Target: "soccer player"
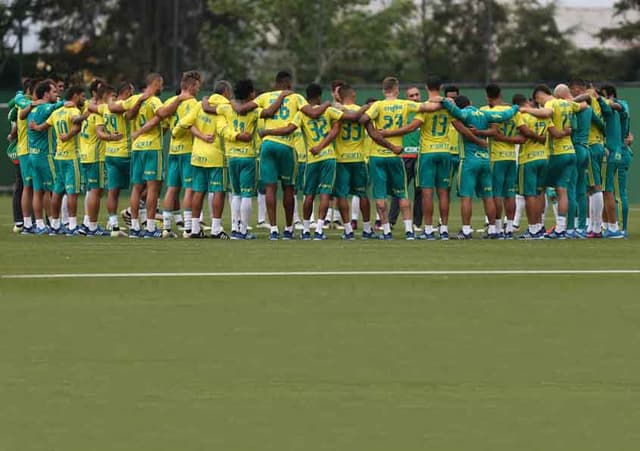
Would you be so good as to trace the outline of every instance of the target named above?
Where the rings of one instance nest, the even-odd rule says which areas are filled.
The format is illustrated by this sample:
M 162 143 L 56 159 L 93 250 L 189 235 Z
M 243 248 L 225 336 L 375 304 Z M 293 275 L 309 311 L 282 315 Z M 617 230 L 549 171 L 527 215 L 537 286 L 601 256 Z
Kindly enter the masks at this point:
M 264 137 L 260 153 L 260 180 L 265 189 L 268 218 L 271 225 L 270 240 L 278 240 L 280 235 L 276 219 L 276 202 L 277 182 L 281 181 L 283 192 L 283 205 L 285 212 L 285 228 L 282 239 L 293 239 L 293 220 L 296 156 L 292 135 L 280 136 L 272 135 Z M 261 114 L 265 119 L 265 129 L 274 129 L 286 126 L 292 121 L 298 111 L 302 111 L 311 118 L 319 118 L 329 106 L 328 101 L 315 108 L 308 105 L 304 98 L 298 94 L 290 94 L 293 80 L 292 76 L 289 72 L 281 71 L 276 75 L 274 91 L 264 93 L 251 102 L 233 107 L 240 113 L 245 113 L 258 107 L 263 109 Z M 282 102 L 274 113 L 270 115 L 268 107 L 272 106 L 278 102 Z M 281 97 L 283 93 L 288 95 Z
M 336 165 L 336 175 L 334 187 L 334 193 L 337 198 L 338 207 L 343 218 L 349 218 L 349 204 L 346 196 L 352 195 L 359 200 L 358 207 L 362 212 L 363 224 L 362 239 L 370 239 L 375 237 L 370 220 L 370 202 L 367 194 L 368 178 L 367 169 L 365 161 L 365 140 L 366 134 L 363 126 L 359 123 L 348 121 L 343 121 L 338 135 L 335 141 Z M 360 111 L 360 107 L 355 104 L 356 92 L 351 86 L 344 84 L 338 89 L 343 109 L 349 111 Z M 349 240 L 354 238 L 353 224 L 344 222 L 343 238 Z
M 625 237 L 628 237 L 628 213 L 629 211 L 627 189 L 628 173 L 633 154 L 631 147 L 633 140 L 630 130 L 630 119 L 629 106 L 627 101 L 621 99 L 617 99 L 617 103 L 622 107 L 620 113 L 622 137 L 624 138 L 622 150 L 623 161 L 618 171 L 618 184 L 616 192 L 616 203 L 618 206 L 618 217 L 622 217 L 622 230 Z
M 405 239 L 410 240 L 415 239 L 411 210 L 406 188 L 406 176 L 403 162 L 399 155 L 402 151 L 402 136 L 391 136 L 389 141 L 385 143 L 384 136 L 377 130 L 383 130 L 387 133 L 396 131 L 404 126 L 407 122 L 409 113 L 425 112 L 434 109 L 440 108 L 439 104 L 424 104 L 398 99 L 399 93 L 399 80 L 394 77 L 386 77 L 382 83 L 382 89 L 385 99 L 374 103 L 360 119 L 360 123 L 367 127 L 367 131 L 377 145 L 373 146 L 370 154 L 369 165 L 372 187 L 372 191 L 376 204 L 376 208 L 381 218 L 383 233 L 379 238 L 385 240 L 392 240 L 392 235 L 387 210 L 386 200 L 387 196 L 398 197 L 405 228 Z
M 518 238 L 523 239 L 543 239 L 543 225 L 541 220 L 545 204 L 545 191 L 547 172 L 548 154 L 547 131 L 552 122 L 547 118 L 539 118 L 527 113 L 520 113 L 522 123 L 518 127 L 521 136 L 525 138 L 522 143 L 518 155 L 518 192 L 525 198 L 525 209 L 528 222 L 528 229 Z M 511 103 L 522 108 L 532 106 L 522 94 L 515 94 Z
M 337 136 L 340 130 L 340 120 L 347 114 L 330 106 L 319 118 L 311 118 L 301 111 L 297 112 L 290 124 L 284 127 L 273 129 L 266 128 L 262 133 L 263 137 L 272 136 L 284 136 L 289 135 L 299 128 L 303 131 L 303 135 L 310 146 L 305 173 L 303 215 L 303 230 L 301 236 L 303 240 L 311 240 L 310 225 L 310 219 L 316 194 L 320 198 L 318 216 L 318 221 L 313 238 L 315 240 L 325 240 L 326 236 L 323 231 L 325 219 L 334 187 L 336 162 L 334 147 L 332 142 Z M 308 105 L 317 106 L 321 104 L 322 88 L 316 84 L 310 84 L 306 90 Z M 360 117 L 356 115 L 355 120 Z
M 80 130 L 80 126 L 73 121 L 81 116 L 80 108 L 82 108 L 85 100 L 84 91 L 80 86 L 71 86 L 66 94 L 66 102 L 64 106 L 54 111 L 45 122 L 39 125 L 31 125 L 32 130 L 43 132 L 51 128 L 55 129 L 57 142 L 54 159 L 55 173 L 51 202 L 50 235 L 56 235 L 65 234 L 69 236 L 78 235 L 80 230 L 77 224 L 77 198 L 80 191 L 80 170 L 78 158 L 78 143 L 75 137 Z M 62 198 L 63 194 L 67 194 L 69 215 L 69 224 L 67 228 L 62 227 L 60 217 Z
M 33 193 L 33 210 L 36 221 L 34 233 L 38 235 L 44 235 L 50 232 L 49 227 L 45 225 L 43 214 L 45 193 L 52 192 L 55 169 L 53 159 L 54 146 L 52 129 L 40 131 L 31 128 L 31 122 L 36 126 L 44 123 L 55 110 L 63 105 L 63 101 L 55 102 L 58 96 L 57 89 L 52 80 L 47 79 L 38 83 L 35 89 L 35 100 L 32 104 L 31 110 L 28 114 L 27 119 L 29 126 L 27 133 L 29 148 L 29 156 L 32 173 Z
M 16 154 L 18 161 L 20 176 L 22 183 L 22 190 L 20 198 L 20 203 L 22 214 L 22 229 L 20 233 L 25 234 L 33 233 L 32 214 L 32 198 L 33 194 L 32 183 L 32 173 L 29 152 L 27 133 L 28 126 L 26 117 L 31 108 L 32 96 L 35 85 L 35 79 L 26 78 L 23 83 L 23 91 L 18 91 L 13 100 L 16 111 L 16 120 L 17 142 Z
M 191 202 L 192 194 L 190 185 L 192 180 L 191 153 L 193 138 L 190 134 L 185 134 L 179 138 L 171 137 L 169 149 L 167 172 L 167 187 L 163 203 L 163 237 L 173 237 L 177 236 L 171 230 L 174 206 L 178 199 L 182 187 L 184 190 L 183 203 L 185 227 L 185 233 L 190 234 L 192 221 Z M 202 81 L 201 75 L 195 71 L 189 71 L 182 75 L 179 94 L 166 100 L 162 106 L 166 108 L 164 114 L 174 111 L 167 119 L 170 130 L 194 108 L 197 102 L 196 97 Z M 177 102 L 178 97 L 184 99 Z
M 603 233 L 603 238 L 623 238 L 624 234 L 620 230 L 616 215 L 616 201 L 614 196 L 615 186 L 618 181 L 618 173 L 620 168 L 624 166 L 623 157 L 623 150 L 624 142 L 622 132 L 622 125 L 619 111 L 623 110 L 622 106 L 616 101 L 616 88 L 612 85 L 607 84 L 601 86 L 602 96 L 596 96 L 601 109 L 605 123 L 605 146 L 607 150 L 605 179 L 604 186 L 604 206 L 608 223 L 604 223 L 605 229 Z
M 238 221 L 237 230 L 232 230 L 232 239 L 249 240 L 256 237 L 248 232 L 248 224 L 252 209 L 252 200 L 256 195 L 256 154 L 258 143 L 256 139 L 261 110 L 259 108 L 242 115 L 235 112 L 229 103 L 217 106 L 217 114 L 224 116 L 226 120 L 225 139 L 225 150 L 228 161 L 228 171 L 233 198 L 232 205 L 232 217 Z M 252 101 L 255 97 L 255 90 L 252 80 L 246 79 L 237 82 L 234 91 L 236 100 L 231 102 L 246 103 Z
M 513 118 L 495 127 L 496 134 L 489 140 L 492 175 L 492 187 L 496 209 L 496 227 L 499 234 L 503 234 L 502 220 L 503 216 L 503 209 L 506 216 L 506 225 L 503 235 L 505 239 L 512 239 L 514 230 L 513 223 L 516 206 L 515 198 L 517 187 L 516 145 L 522 143 L 522 138 L 518 132 L 520 127 L 523 123 L 519 113 L 516 113 Z M 480 110 L 497 111 L 504 111 L 510 109 L 511 105 L 506 104 L 502 98 L 500 86 L 490 83 L 485 89 L 488 105 Z
M 547 238 L 556 239 L 566 239 L 567 219 L 570 209 L 575 212 L 575 207 L 573 195 L 577 171 L 575 151 L 571 138 L 571 126 L 575 113 L 583 109 L 579 103 L 556 98 L 551 94 L 551 90 L 545 85 L 539 85 L 534 88 L 533 97 L 537 104 L 544 108 L 525 108 L 525 112 L 540 118 L 551 118 L 552 124 L 548 129 L 551 138 L 550 145 L 551 150 L 548 167 L 547 179 L 547 185 L 555 188 L 558 199 L 558 218 L 556 227 L 546 235 Z M 565 84 L 557 87 L 561 91 L 569 89 Z
M 403 135 L 402 145 L 403 151 L 401 155 L 407 176 L 407 184 L 412 184 L 414 188 L 413 211 L 413 225 L 419 227 L 422 223 L 423 218 L 422 209 L 422 191 L 417 185 L 416 175 L 418 156 L 420 149 L 420 131 L 417 130 Z M 389 212 L 389 221 L 392 226 L 396 224 L 399 214 L 399 204 L 397 198 L 392 197 Z M 411 101 L 419 103 L 422 101 L 420 89 L 416 86 L 411 86 L 406 89 L 406 98 Z M 415 117 L 415 113 L 409 113 L 408 122 L 411 123 Z
M 483 199 L 485 211 L 489 224 L 487 237 L 491 239 L 499 238 L 495 222 L 495 204 L 493 199 L 491 171 L 486 139 L 463 133 L 463 140 L 464 144 L 460 167 L 459 182 L 459 194 L 461 198 L 462 231 L 458 234 L 457 239 L 472 239 L 471 219 L 472 215 L 472 203 L 471 199 L 474 193 Z M 510 120 L 518 111 L 519 106 L 515 105 L 510 109 L 504 111 L 480 110 L 474 107 L 466 96 L 461 95 L 455 98 L 455 103 L 445 98 L 442 104 L 447 111 L 467 127 L 471 127 L 480 132 L 486 132 L 490 127 L 490 123 L 501 123 Z
M 451 188 L 456 181 L 460 162 L 460 148 L 462 145 L 460 136 L 454 125 L 455 119 L 450 123 L 448 134 L 450 150 L 451 166 L 451 170 L 449 178 L 450 182 L 449 187 L 449 193 L 451 192 Z M 444 96 L 453 100 L 460 94 L 459 88 L 454 85 L 448 85 L 444 87 Z

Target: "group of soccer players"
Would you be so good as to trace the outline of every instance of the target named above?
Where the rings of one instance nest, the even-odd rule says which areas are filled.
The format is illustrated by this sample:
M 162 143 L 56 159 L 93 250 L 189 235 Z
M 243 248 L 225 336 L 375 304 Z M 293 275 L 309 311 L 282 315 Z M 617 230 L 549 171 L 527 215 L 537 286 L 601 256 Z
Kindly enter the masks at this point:
M 355 89 L 340 80 L 332 84 L 332 102 L 322 102 L 322 88 L 316 84 L 308 85 L 305 97 L 292 91 L 292 76 L 287 72 L 277 73 L 273 90 L 257 96 L 252 80 L 215 82 L 213 96 L 197 99 L 203 80 L 197 71 L 184 72 L 177 94 L 162 103 L 163 78 L 158 74 L 148 74 L 144 90 L 136 95 L 132 83 L 121 83 L 116 89 L 98 78 L 89 85 L 90 100 L 82 87 L 72 86 L 63 92 L 53 80 L 28 81 L 12 101 L 16 155 L 23 185 L 20 203 L 22 221 L 16 225 L 22 234 L 51 235 L 123 236 L 148 238 L 177 237 L 172 227 L 182 225 L 184 238 L 254 239 L 249 223 L 255 196 L 265 204 L 270 240 L 293 239 L 297 220 L 301 240 L 325 240 L 325 218 L 333 205 L 344 221 L 343 239 L 355 240 L 357 223 L 348 221 L 362 213 L 362 239 L 392 240 L 392 227 L 386 201 L 391 196 L 403 218 L 404 239 L 449 240 L 448 220 L 451 190 L 461 198 L 462 229 L 456 239 L 472 239 L 472 201 L 475 195 L 483 200 L 489 239 L 513 239 L 520 213 L 525 210 L 529 226 L 520 239 L 624 238 L 627 227 L 626 177 L 632 154 L 628 103 L 617 98 L 615 86 L 603 85 L 597 90 L 578 79 L 551 89 L 544 85 L 536 86 L 530 98 L 517 93 L 508 105 L 496 84 L 486 87 L 487 105 L 477 109 L 455 86 L 442 87 L 439 79 L 431 76 L 426 83 L 428 97 L 424 103 L 416 86 L 406 92 L 413 100 L 401 99 L 398 79 L 388 76 L 382 83 L 383 99 L 357 106 Z M 118 201 L 121 190 L 130 190 L 128 234 L 119 228 Z M 416 229 L 407 187 L 408 176 L 415 179 L 415 210 L 421 211 L 424 228 Z M 543 228 L 546 205 L 557 200 L 556 226 L 548 232 Z M 280 184 L 286 223 L 282 235 L 278 226 L 276 202 Z M 222 228 L 222 216 L 228 196 L 231 210 L 231 233 Z M 206 199 L 211 215 L 211 234 L 205 234 L 201 221 Z M 104 190 L 108 222 L 104 229 L 97 224 Z M 77 221 L 77 199 L 84 192 L 84 220 Z M 369 196 L 374 200 L 379 234 L 372 225 Z M 170 133 L 167 162 L 163 161 L 163 134 Z M 439 223 L 434 226 L 434 199 L 438 199 Z M 300 193 L 303 197 L 301 221 L 297 201 Z M 160 228 L 155 221 L 156 211 L 161 211 Z M 164 180 L 166 191 L 160 200 Z

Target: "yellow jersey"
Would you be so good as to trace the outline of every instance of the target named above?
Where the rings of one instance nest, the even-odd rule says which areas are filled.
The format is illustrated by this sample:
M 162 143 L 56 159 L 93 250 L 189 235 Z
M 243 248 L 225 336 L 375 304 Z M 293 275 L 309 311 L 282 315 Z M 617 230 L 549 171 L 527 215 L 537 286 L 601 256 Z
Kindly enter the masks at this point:
M 185 117 L 199 103 L 194 97 L 181 102 L 172 116 L 168 117 L 166 126 L 171 129 L 177 125 L 182 117 Z M 192 153 L 193 138 L 190 134 L 186 134 L 178 138 L 171 136 L 169 149 L 169 153 L 175 155 Z M 172 96 L 164 102 L 163 106 L 167 106 L 175 101 L 178 96 Z
M 571 126 L 573 118 L 576 112 L 580 111 L 580 105 L 575 102 L 555 98 L 546 102 L 544 106 L 546 108 L 552 109 L 553 113 L 551 118 L 552 126 L 561 131 Z M 575 150 L 570 136 L 565 136 L 559 139 L 555 139 L 549 136 L 550 156 L 569 154 L 575 154 Z
M 231 104 L 223 104 L 217 107 L 217 114 L 224 116 L 229 130 L 225 130 L 223 136 L 225 139 L 225 152 L 227 158 L 255 158 L 257 154 L 257 150 L 258 142 L 256 138 L 258 136 L 257 131 L 261 109 L 259 108 L 249 112 L 244 115 L 240 115 L 232 108 Z M 242 133 L 249 133 L 253 139 L 249 142 L 236 141 L 230 132 L 236 135 Z
M 388 100 L 377 101 L 371 105 L 365 114 L 369 117 L 376 128 L 382 130 L 396 130 L 406 125 L 408 120 L 409 113 L 413 112 L 417 113 L 420 108 L 420 104 L 415 102 L 401 99 L 392 99 Z M 390 150 L 379 145 L 373 141 L 371 148 L 370 157 L 400 157 Z M 402 146 L 402 136 L 385 138 L 393 145 Z
M 516 144 L 498 141 L 492 138 L 489 139 L 490 157 L 490 162 L 501 161 L 516 161 Z M 497 124 L 498 129 L 503 136 L 512 138 L 517 136 L 519 133 L 517 128 L 524 124 L 520 113 L 518 111 L 512 118 L 507 121 Z M 482 107 L 481 110 L 486 110 L 503 111 L 511 109 L 512 105 L 504 105 L 486 106 Z
M 335 141 L 335 145 L 336 161 L 340 163 L 365 162 L 365 156 L 364 149 L 366 133 L 365 127 L 357 122 L 345 121 L 341 125 L 341 129 Z M 343 105 L 344 108 L 350 111 L 357 111 L 361 108 L 353 103 L 349 105 Z
M 162 125 L 160 122 L 156 127 L 137 137 L 132 144 L 132 151 L 157 150 L 162 150 Z M 138 114 L 133 120 L 135 124 L 134 131 L 141 127 L 154 117 L 157 110 L 162 107 L 162 101 L 157 97 L 153 96 L 142 102 Z M 138 96 L 133 96 L 124 102 L 123 106 L 129 110 L 136 102 Z M 135 97 L 135 100 L 130 100 Z
M 604 132 L 592 121 L 590 125 L 589 131 L 588 142 L 589 145 L 596 144 L 604 144 Z M 590 105 L 592 108 L 593 112 L 592 114 L 599 117 L 603 122 L 602 114 L 602 110 L 596 98 L 593 96 Z
M 274 116 L 265 119 L 265 129 L 271 129 L 282 128 L 291 123 L 300 109 L 308 103 L 304 97 L 298 94 L 294 93 L 283 99 L 282 103 Z M 259 107 L 263 109 L 267 108 L 275 102 L 279 96 L 281 91 L 272 91 L 260 95 L 254 101 Z M 291 147 L 295 147 L 295 135 L 293 134 L 285 136 L 264 136 L 263 141 L 274 141 Z
M 419 113 L 414 116 L 414 120 L 417 119 L 421 121 L 420 134 L 420 153 L 450 153 L 450 147 L 449 134 L 453 118 L 447 110 L 442 109 L 434 112 L 427 112 Z
M 172 137 L 179 138 L 185 134 L 191 135 L 190 129 L 193 125 L 202 133 L 206 135 L 215 135 L 215 142 L 209 143 L 193 136 L 193 142 L 191 158 L 191 165 L 199 167 L 224 167 L 224 155 L 220 150 L 220 144 L 216 142 L 219 141 L 222 129 L 218 128 L 219 121 L 217 115 L 212 115 L 205 112 L 199 103 L 188 115 L 180 119 L 179 123 L 172 129 Z
M 131 124 L 129 120 L 128 122 L 123 114 L 111 113 L 107 105 L 105 104 L 98 105 L 98 111 L 103 117 L 106 131 L 111 134 L 121 134 L 123 135 L 122 139 L 115 141 L 105 141 L 105 152 L 106 156 L 111 157 L 127 158 L 130 157 L 131 143 Z
M 308 147 L 313 147 L 319 144 L 327 135 L 335 122 L 340 120 L 345 113 L 333 107 L 329 107 L 321 116 L 316 119 L 312 119 L 301 111 L 297 112 L 292 123 L 302 130 L 307 143 Z M 308 153 L 307 158 L 307 164 L 315 163 L 317 162 L 335 158 L 334 144 L 331 142 L 316 155 Z
M 80 159 L 81 163 L 88 163 L 103 162 L 105 158 L 105 143 L 98 137 L 96 129 L 100 126 L 104 126 L 104 119 L 100 114 L 92 113 L 83 121 L 80 135 Z
M 72 119 L 81 115 L 80 110 L 76 107 L 67 107 L 65 106 L 53 112 L 45 122 L 56 130 L 56 147 L 55 160 L 74 160 L 78 158 L 78 148 L 77 135 L 68 141 L 62 141 L 60 135 L 69 133 L 73 127 Z
M 298 163 L 306 163 L 307 159 L 307 146 L 302 131 L 298 128 L 292 133 L 293 145 L 297 155 L 297 159 Z
M 27 133 L 28 123 L 28 118 L 20 119 L 20 114 L 23 109 L 17 107 L 17 119 L 16 123 L 18 134 L 18 139 L 17 156 L 23 156 L 29 154 L 29 149 Z
M 519 164 L 522 164 L 538 160 L 546 160 L 549 156 L 549 149 L 548 145 L 549 139 L 548 134 L 546 143 L 541 143 L 532 139 L 527 139 L 520 147 L 518 155 L 518 160 Z M 531 131 L 539 135 L 544 135 L 548 133 L 548 129 L 552 124 L 551 119 L 545 118 L 539 118 L 527 113 L 520 113 L 521 125 L 525 125 Z
M 453 125 L 453 119 L 449 128 L 448 134 L 449 146 L 449 153 L 452 155 L 459 155 L 460 153 L 461 142 L 460 141 L 460 135 Z

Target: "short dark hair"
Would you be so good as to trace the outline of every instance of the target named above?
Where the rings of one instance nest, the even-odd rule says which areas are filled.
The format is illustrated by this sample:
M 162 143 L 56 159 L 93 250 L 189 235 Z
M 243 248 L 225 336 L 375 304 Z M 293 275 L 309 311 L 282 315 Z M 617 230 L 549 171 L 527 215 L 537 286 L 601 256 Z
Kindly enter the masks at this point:
M 97 92 L 98 97 L 101 98 L 108 93 L 112 93 L 116 90 L 111 86 L 105 83 L 101 85 L 100 85 Z
M 446 85 L 444 88 L 444 93 L 445 95 L 451 92 L 455 92 L 455 93 L 459 94 L 460 90 L 459 89 L 456 85 Z
M 76 85 L 77 86 L 72 86 L 67 89 L 65 97 L 66 100 L 70 100 L 76 95 L 84 92 L 84 88 Z
M 455 97 L 454 101 L 456 105 L 459 108 L 464 108 L 470 105 L 471 104 L 470 99 L 466 96 L 462 95 L 458 95 L 460 96 Z
M 275 79 L 275 83 L 278 85 L 287 84 L 291 84 L 293 79 L 292 75 L 290 72 L 286 71 L 282 70 L 284 71 L 279 71 L 276 75 Z
M 346 85 L 346 82 L 343 80 L 338 79 L 333 81 L 332 80 L 331 87 L 332 93 L 336 88 Z
M 488 98 L 493 99 L 497 99 L 501 94 L 501 88 L 496 84 L 492 83 L 492 84 L 487 85 L 485 89 L 486 95 Z
M 356 95 L 355 94 L 355 89 L 351 87 L 351 86 L 347 84 L 342 84 L 338 89 L 338 95 L 342 98 L 343 98 Z
M 243 100 L 248 99 L 252 92 L 256 91 L 255 90 L 253 82 L 251 79 L 243 79 L 237 81 L 235 87 L 234 92 L 236 99 Z
M 388 92 L 393 90 L 399 87 L 399 80 L 395 77 L 387 77 L 383 79 L 382 84 L 382 89 L 384 92 Z
M 615 98 L 617 98 L 617 91 L 614 85 L 609 83 L 601 85 L 600 89 L 604 92 L 606 96 L 611 95 Z
M 512 98 L 512 104 L 520 106 L 527 102 L 527 98 L 523 94 L 517 93 Z
M 534 87 L 534 89 L 532 95 L 533 99 L 534 98 L 538 92 L 542 92 L 548 95 L 552 95 L 552 92 L 550 88 L 545 84 L 539 84 Z
M 442 85 L 442 81 L 440 77 L 436 75 L 429 75 L 427 78 L 426 83 L 427 89 L 432 91 L 439 90 L 440 90 Z
M 569 81 L 569 86 L 575 86 L 582 87 L 586 88 L 587 85 L 585 80 L 580 78 L 574 78 Z
M 26 79 L 25 77 L 22 83 L 23 91 L 25 92 L 30 91 L 33 85 L 34 79 L 27 77 Z
M 131 82 L 127 81 L 124 81 L 120 83 L 117 88 L 117 93 L 118 95 L 125 91 L 125 90 L 130 89 L 133 91 L 133 88 Z
M 46 79 L 41 81 L 35 86 L 35 89 L 34 91 L 36 99 L 42 99 L 46 93 L 50 91 L 52 86 L 56 84 L 50 79 Z
M 322 95 L 322 88 L 319 84 L 313 83 L 312 83 L 307 86 L 306 91 L 306 96 L 309 101 L 309 99 L 313 99 L 320 98 Z
M 89 86 L 89 90 L 92 95 L 94 94 L 92 93 L 97 93 L 101 85 L 102 85 L 106 83 L 104 79 L 99 78 L 95 78 L 90 84 Z
M 233 88 L 230 82 L 225 80 L 220 80 L 215 83 L 214 88 L 214 93 L 217 94 L 224 94 L 224 92 L 228 90 L 229 92 L 233 93 Z

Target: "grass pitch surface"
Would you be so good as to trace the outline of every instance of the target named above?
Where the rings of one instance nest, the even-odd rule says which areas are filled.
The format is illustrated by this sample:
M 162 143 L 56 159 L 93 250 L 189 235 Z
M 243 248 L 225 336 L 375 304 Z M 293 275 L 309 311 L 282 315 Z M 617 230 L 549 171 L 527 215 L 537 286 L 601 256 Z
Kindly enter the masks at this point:
M 399 275 L 350 275 L 118 278 L 0 279 L 0 450 L 152 450 L 456 450 L 635 450 L 640 440 L 640 274 L 520 275 Z M 17 236 L 10 233 L 10 202 L 0 197 L 0 275 L 17 274 L 165 272 L 245 272 L 524 269 L 640 269 L 640 227 L 632 227 L 629 240 L 541 242 L 403 242 L 340 242 L 334 232 L 326 242 L 269 242 L 263 238 L 252 242 L 105 239 Z M 631 225 L 640 224 L 640 211 L 632 211 Z

